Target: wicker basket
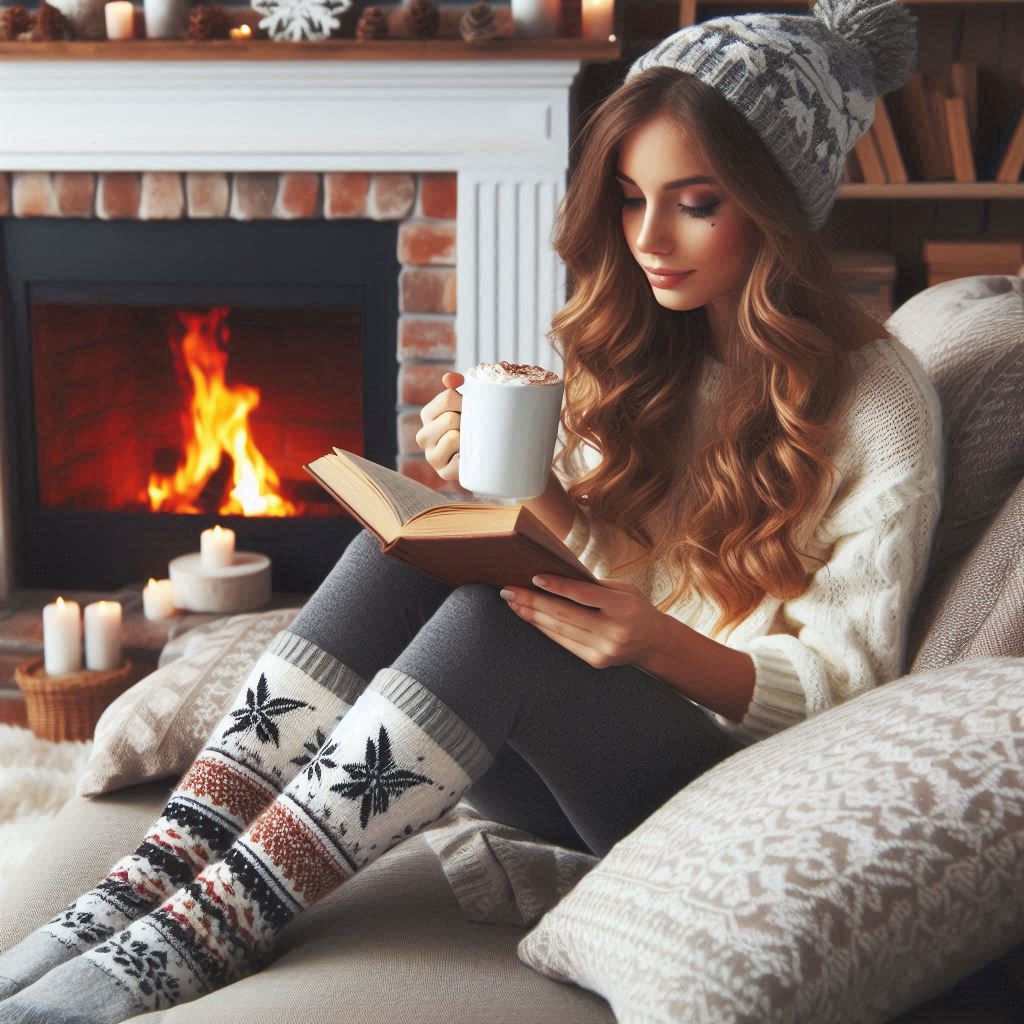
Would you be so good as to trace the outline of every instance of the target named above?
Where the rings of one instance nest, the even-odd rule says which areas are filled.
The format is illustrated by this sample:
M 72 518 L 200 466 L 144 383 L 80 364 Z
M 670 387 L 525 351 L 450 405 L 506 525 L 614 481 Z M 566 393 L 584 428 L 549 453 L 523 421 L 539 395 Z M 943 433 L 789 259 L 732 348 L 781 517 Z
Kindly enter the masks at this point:
M 15 670 L 15 680 L 25 698 L 28 726 L 37 737 L 53 741 L 75 741 L 91 739 L 100 716 L 108 705 L 141 677 L 131 661 L 126 660 L 118 669 L 107 671 L 84 670 L 60 675 L 46 675 L 43 658 L 32 658 L 18 665 Z

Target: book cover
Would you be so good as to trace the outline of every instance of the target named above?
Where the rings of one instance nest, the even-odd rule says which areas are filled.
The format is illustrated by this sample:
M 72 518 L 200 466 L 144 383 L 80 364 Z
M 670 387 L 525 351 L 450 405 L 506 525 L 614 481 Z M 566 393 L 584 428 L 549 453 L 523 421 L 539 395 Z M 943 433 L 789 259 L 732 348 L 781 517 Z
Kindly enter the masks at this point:
M 888 180 L 893 183 L 906 184 L 909 179 L 900 148 L 884 97 L 879 96 L 876 101 L 876 108 L 873 132 Z
M 860 168 L 864 176 L 865 182 L 873 184 L 884 184 L 888 180 L 886 174 L 874 135 L 873 126 L 855 142 L 854 151 Z
M 898 117 L 897 128 L 908 152 L 914 179 L 921 180 L 935 180 L 941 177 L 941 159 L 937 152 L 932 123 L 931 106 L 922 75 L 916 71 L 899 91 L 893 94 L 895 102 L 891 112 Z
M 976 180 L 976 172 L 965 101 L 960 95 L 945 98 L 946 125 L 952 161 L 954 180 L 958 182 L 972 182 Z
M 1014 183 L 1020 180 L 1024 166 L 1024 108 L 1017 112 L 1016 125 L 998 161 L 994 176 L 995 181 L 1002 183 Z

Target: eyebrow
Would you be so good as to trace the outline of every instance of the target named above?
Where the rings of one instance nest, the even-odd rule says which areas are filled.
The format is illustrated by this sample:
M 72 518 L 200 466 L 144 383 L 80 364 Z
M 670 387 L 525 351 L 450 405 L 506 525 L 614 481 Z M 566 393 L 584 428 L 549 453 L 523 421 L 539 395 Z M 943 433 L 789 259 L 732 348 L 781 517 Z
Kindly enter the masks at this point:
M 668 190 L 696 184 L 717 184 L 714 179 L 707 176 L 699 175 L 668 182 L 662 186 L 662 190 Z M 636 187 L 636 182 L 624 174 L 618 171 L 614 171 L 614 176 Z

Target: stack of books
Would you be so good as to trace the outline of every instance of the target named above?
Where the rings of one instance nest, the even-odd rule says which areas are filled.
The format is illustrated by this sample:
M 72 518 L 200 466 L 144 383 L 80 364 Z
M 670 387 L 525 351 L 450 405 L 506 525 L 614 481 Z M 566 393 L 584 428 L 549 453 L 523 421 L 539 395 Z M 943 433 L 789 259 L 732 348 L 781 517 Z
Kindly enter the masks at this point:
M 940 71 L 927 74 L 915 73 L 901 89 L 877 100 L 875 119 L 870 129 L 858 141 L 847 163 L 844 181 L 877 184 L 893 183 L 904 184 L 910 180 L 972 182 L 979 179 L 977 156 L 978 86 L 977 66 L 974 61 L 959 61 Z M 999 182 L 1017 182 L 1024 168 L 1024 114 L 1018 110 L 1013 131 L 995 156 L 992 177 Z
M 924 241 L 922 247 L 922 256 L 927 268 L 927 286 L 931 286 L 952 279 L 978 275 L 1024 274 L 1024 242 L 1009 241 Z

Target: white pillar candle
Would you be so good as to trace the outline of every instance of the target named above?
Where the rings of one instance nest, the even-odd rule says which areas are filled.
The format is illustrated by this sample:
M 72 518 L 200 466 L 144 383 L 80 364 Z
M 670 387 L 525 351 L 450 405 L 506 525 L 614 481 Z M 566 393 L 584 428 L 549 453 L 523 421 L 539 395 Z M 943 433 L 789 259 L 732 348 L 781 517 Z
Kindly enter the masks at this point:
M 207 570 L 213 570 L 227 567 L 233 564 L 235 548 L 235 531 L 218 526 L 201 532 L 201 557 L 202 567 Z
M 143 591 L 143 602 L 145 618 L 156 621 L 172 617 L 176 612 L 172 581 L 168 579 L 157 580 L 150 578 Z
M 532 37 L 552 37 L 558 34 L 561 9 L 561 0 L 511 0 L 511 12 L 516 36 Z
M 105 4 L 104 8 L 106 24 L 106 32 L 108 40 L 122 40 L 134 38 L 134 10 L 132 0 L 112 0 Z
M 64 601 L 63 597 L 58 597 L 55 603 L 46 605 L 43 612 L 44 656 L 45 671 L 49 675 L 61 675 L 81 670 L 82 644 L 80 607 L 76 601 Z
M 122 607 L 119 602 L 107 601 L 99 601 L 85 606 L 84 614 L 85 665 L 87 669 L 103 671 L 120 668 L 122 661 Z
M 586 39 L 593 39 L 607 42 L 613 31 L 614 0 L 582 0 L 581 14 L 582 22 L 582 37 Z

